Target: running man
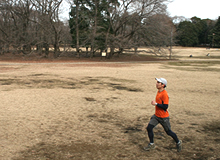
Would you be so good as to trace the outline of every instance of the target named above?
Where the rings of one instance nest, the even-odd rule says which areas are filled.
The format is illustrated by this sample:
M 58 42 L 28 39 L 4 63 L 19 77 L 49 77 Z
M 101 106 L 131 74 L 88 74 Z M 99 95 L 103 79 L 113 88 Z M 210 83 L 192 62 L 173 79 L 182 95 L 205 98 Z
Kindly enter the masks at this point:
M 150 142 L 148 145 L 149 146 L 144 147 L 145 150 L 148 150 L 155 149 L 154 138 L 153 128 L 158 124 L 160 123 L 163 127 L 166 133 L 173 138 L 176 143 L 177 151 L 180 152 L 182 148 L 182 141 L 178 139 L 177 135 L 171 130 L 171 125 L 170 125 L 168 109 L 169 99 L 167 91 L 165 89 L 167 85 L 167 80 L 163 78 L 156 78 L 157 82 L 156 83 L 156 87 L 158 90 L 156 97 L 156 101 L 153 100 L 151 103 L 154 107 L 155 105 L 155 113 L 151 118 L 149 123 L 146 129 L 147 129 L 148 135 Z

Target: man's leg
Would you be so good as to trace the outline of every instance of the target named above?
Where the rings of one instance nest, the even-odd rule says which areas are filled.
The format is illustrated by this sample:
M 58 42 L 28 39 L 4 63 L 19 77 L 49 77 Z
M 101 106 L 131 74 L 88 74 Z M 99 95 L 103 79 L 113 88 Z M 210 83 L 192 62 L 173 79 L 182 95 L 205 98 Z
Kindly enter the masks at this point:
M 150 143 L 154 143 L 154 138 L 153 140 L 154 137 L 153 128 L 159 123 L 156 116 L 154 114 L 151 118 L 149 123 L 146 129 L 147 129 L 148 135 L 150 142 Z
M 154 136 L 153 129 L 159 122 L 157 120 L 155 115 L 154 114 L 151 118 L 151 119 L 146 129 L 147 129 L 148 135 L 150 142 L 148 145 L 149 146 L 144 147 L 145 150 L 150 150 L 155 148 L 154 141 Z
M 177 144 L 179 141 L 178 137 L 177 136 L 172 130 L 168 130 L 167 132 L 166 130 L 167 135 L 171 136 Z
M 146 127 L 148 134 L 148 138 L 149 136 L 150 143 L 154 143 L 154 137 L 153 128 L 156 127 L 150 124 L 148 124 L 147 129 Z
M 172 137 L 176 143 L 178 153 L 179 152 L 180 152 L 182 148 L 182 141 L 178 139 L 177 135 L 171 130 L 170 121 L 169 122 L 169 117 L 165 118 L 163 118 L 160 122 L 160 123 L 163 127 L 167 134 L 168 135 Z

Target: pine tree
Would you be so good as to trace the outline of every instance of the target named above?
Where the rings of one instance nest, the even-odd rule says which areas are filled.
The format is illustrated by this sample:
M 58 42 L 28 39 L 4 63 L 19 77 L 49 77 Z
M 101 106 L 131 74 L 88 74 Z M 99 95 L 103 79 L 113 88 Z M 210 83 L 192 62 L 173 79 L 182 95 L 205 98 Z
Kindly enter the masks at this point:
M 213 44 L 212 43 L 213 47 L 219 47 L 220 45 L 220 15 L 214 27 L 212 35 L 212 42 Z

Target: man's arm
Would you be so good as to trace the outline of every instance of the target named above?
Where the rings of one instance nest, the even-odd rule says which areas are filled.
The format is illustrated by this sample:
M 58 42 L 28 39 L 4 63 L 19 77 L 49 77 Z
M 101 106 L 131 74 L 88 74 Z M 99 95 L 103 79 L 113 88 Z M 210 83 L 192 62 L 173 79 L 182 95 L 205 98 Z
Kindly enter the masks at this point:
M 168 108 L 168 104 L 158 104 L 155 106 L 159 106 L 157 107 L 161 108 L 166 111 Z
M 155 106 L 159 106 L 157 107 L 161 108 L 166 111 L 168 107 L 168 104 L 159 104 L 155 102 L 157 101 L 152 101 L 151 104 Z

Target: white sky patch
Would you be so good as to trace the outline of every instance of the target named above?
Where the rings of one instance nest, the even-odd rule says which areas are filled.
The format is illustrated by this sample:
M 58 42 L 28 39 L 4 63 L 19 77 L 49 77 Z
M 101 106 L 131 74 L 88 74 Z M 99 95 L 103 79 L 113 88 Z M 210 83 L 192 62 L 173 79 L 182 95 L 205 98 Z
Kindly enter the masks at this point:
M 208 18 L 214 20 L 218 19 L 218 18 L 220 15 L 220 0 L 174 0 L 173 2 L 168 5 L 168 11 L 172 17 L 175 16 L 183 16 L 187 18 L 191 18 L 195 16 L 199 18 L 204 19 Z

